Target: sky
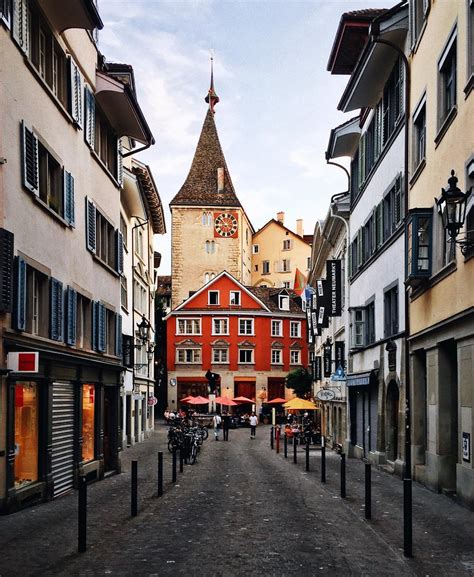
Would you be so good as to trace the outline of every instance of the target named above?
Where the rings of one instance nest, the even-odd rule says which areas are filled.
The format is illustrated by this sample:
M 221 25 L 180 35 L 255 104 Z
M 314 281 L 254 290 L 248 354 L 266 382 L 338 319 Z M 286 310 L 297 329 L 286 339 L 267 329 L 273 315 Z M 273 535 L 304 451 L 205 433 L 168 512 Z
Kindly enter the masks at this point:
M 214 85 L 221 102 L 215 106 L 215 118 L 220 140 L 237 195 L 255 229 L 259 229 L 280 211 L 285 211 L 285 226 L 296 231 L 296 219 L 303 218 L 305 234 L 312 234 L 317 221 L 325 218 L 331 196 L 346 189 L 347 179 L 342 170 L 326 164 L 324 154 L 328 143 L 330 130 L 353 116 L 337 111 L 337 105 L 348 80 L 348 76 L 333 76 L 325 69 L 342 12 L 371 7 L 390 7 L 395 1 L 341 0 L 133 0 L 99 0 L 99 9 L 105 28 L 99 32 L 99 49 L 108 61 L 130 63 L 134 69 L 138 100 L 156 140 L 152 148 L 136 155 L 138 159 L 150 166 L 164 206 L 167 234 L 156 238 L 155 248 L 162 253 L 161 275 L 171 274 L 171 231 L 169 203 L 186 179 L 207 109 L 204 99 L 208 91 L 210 78 L 210 52 L 214 53 Z

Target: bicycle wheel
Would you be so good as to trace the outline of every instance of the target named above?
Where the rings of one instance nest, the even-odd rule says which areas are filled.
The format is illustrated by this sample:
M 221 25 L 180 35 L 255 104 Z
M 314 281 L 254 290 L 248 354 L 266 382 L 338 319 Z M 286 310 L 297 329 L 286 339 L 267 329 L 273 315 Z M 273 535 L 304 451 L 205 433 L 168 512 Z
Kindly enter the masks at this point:
M 203 426 L 202 428 L 201 426 L 202 436 L 203 440 L 206 440 L 208 437 L 209 433 L 207 428 Z
M 193 444 L 191 450 L 190 460 L 190 464 L 193 465 L 196 463 L 197 457 L 197 445 Z

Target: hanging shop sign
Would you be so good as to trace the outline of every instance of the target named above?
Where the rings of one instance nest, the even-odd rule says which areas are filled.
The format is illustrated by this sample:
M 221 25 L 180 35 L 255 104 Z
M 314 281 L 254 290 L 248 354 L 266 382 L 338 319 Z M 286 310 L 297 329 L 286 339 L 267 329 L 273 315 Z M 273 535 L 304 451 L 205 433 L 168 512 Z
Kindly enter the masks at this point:
M 321 372 L 322 367 L 321 358 L 320 356 L 316 356 L 313 360 L 312 362 L 312 366 L 313 380 L 321 380 L 322 377 Z
M 334 399 L 335 397 L 335 391 L 330 389 L 319 389 L 316 394 L 316 398 L 322 401 L 330 401 Z
M 464 462 L 470 462 L 471 456 L 471 438 L 470 433 L 464 432 L 462 434 L 462 458 Z
M 13 372 L 18 373 L 39 373 L 39 352 L 9 352 L 7 355 L 7 369 Z
M 329 309 L 328 316 L 335 317 L 341 316 L 342 312 L 342 289 L 341 260 L 328 260 L 326 264 L 327 273 L 326 271 L 329 296 Z
M 332 366 L 332 344 L 324 344 L 323 349 L 323 361 L 324 373 L 324 377 L 330 377 L 332 372 L 331 368 Z
M 345 366 L 345 342 L 343 341 L 335 341 L 335 363 L 336 369 L 342 368 L 342 370 Z
M 134 368 L 134 349 L 133 336 L 122 334 L 122 361 L 124 366 L 128 368 Z
M 328 303 L 329 287 L 328 282 L 324 279 L 320 279 L 316 281 L 317 286 L 316 290 L 317 306 L 317 321 L 318 331 L 322 328 L 327 328 L 329 325 L 329 301 Z

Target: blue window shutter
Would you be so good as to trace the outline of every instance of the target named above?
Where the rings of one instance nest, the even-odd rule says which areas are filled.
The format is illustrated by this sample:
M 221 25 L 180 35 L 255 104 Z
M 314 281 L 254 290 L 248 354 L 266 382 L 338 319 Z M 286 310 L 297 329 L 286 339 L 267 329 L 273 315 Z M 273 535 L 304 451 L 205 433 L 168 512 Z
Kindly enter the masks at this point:
M 0 311 L 5 312 L 12 312 L 12 295 L 13 265 L 14 261 L 13 257 L 14 251 L 14 234 L 5 229 L 0 228 Z
M 50 337 L 52 340 L 61 341 L 63 338 L 63 328 L 64 306 L 63 283 L 51 277 L 50 284 Z
M 76 337 L 77 315 L 77 291 L 68 286 L 67 291 L 67 308 L 66 341 L 67 344 L 72 346 L 76 344 Z
M 21 128 L 22 136 L 23 185 L 37 196 L 39 195 L 39 168 L 38 145 L 38 140 L 32 130 L 27 127 L 23 120 Z
M 115 231 L 116 241 L 116 271 L 121 275 L 123 274 L 124 270 L 123 264 L 124 262 L 123 238 L 122 233 L 118 230 Z
M 97 326 L 98 322 L 97 321 L 97 313 L 98 303 L 94 301 L 91 303 L 92 319 L 91 342 L 91 346 L 92 350 L 96 351 L 97 349 L 97 332 L 98 334 Z
M 75 226 L 75 211 L 74 188 L 74 178 L 71 173 L 63 169 L 63 181 L 64 213 L 64 218 L 68 224 Z
M 122 186 L 123 182 L 123 167 L 122 146 L 122 142 L 120 138 L 118 138 L 117 143 L 117 180 L 120 186 Z
M 122 358 L 122 317 L 120 313 L 116 313 L 115 317 L 116 319 L 116 333 L 115 346 L 116 344 L 115 351 L 115 355 L 118 357 Z
M 29 12 L 28 4 L 27 0 L 16 0 L 13 3 L 13 37 L 24 52 L 29 55 Z
M 84 112 L 85 110 L 84 125 L 85 139 L 90 148 L 94 150 L 95 142 L 95 99 L 93 94 L 89 86 L 84 85 Z
M 83 96 L 83 83 L 81 74 L 77 65 L 73 58 L 70 55 L 68 60 L 69 64 L 69 111 L 74 120 L 79 127 L 82 128 L 83 120 L 83 108 L 82 104 Z
M 22 257 L 18 256 L 16 260 L 16 293 L 14 321 L 14 328 L 21 331 L 25 331 L 26 327 L 26 294 L 27 290 L 26 275 L 26 263 Z
M 106 308 L 102 303 L 98 303 L 97 312 L 97 326 L 98 330 L 97 339 L 97 350 L 100 352 L 106 352 Z
M 96 252 L 96 208 L 94 203 L 90 200 L 86 198 L 86 245 L 88 250 L 95 254 Z

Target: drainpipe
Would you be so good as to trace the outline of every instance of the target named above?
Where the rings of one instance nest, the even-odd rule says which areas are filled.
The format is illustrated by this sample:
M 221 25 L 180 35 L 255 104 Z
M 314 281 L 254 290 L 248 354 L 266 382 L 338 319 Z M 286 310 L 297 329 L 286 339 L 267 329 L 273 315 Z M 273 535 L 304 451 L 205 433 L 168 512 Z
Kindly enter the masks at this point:
M 405 75 L 405 100 L 404 121 L 405 125 L 404 140 L 404 189 L 405 199 L 404 216 L 406 225 L 409 212 L 408 209 L 408 185 L 409 171 L 408 162 L 410 98 L 411 81 L 409 61 L 403 50 L 390 41 L 378 37 L 380 30 L 379 22 L 377 17 L 372 23 L 369 30 L 370 42 L 376 43 L 385 44 L 397 52 L 403 62 Z M 409 314 L 409 299 L 408 286 L 405 286 L 404 296 L 405 312 L 404 318 L 405 322 L 405 348 L 404 352 L 405 390 L 406 403 L 405 414 L 405 464 L 404 479 L 412 479 L 411 438 L 410 373 L 410 360 L 408 348 L 408 336 L 410 331 Z M 407 3 L 404 0 L 391 9 L 394 11 Z M 405 271 L 407 256 L 405 250 Z

